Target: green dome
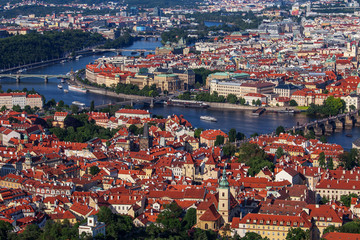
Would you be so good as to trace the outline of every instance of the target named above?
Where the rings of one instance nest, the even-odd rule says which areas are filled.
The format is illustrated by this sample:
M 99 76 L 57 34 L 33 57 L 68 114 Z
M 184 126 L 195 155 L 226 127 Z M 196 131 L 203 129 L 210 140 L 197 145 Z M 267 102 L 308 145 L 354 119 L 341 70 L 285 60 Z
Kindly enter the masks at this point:
M 229 183 L 226 176 L 226 166 L 224 166 L 224 168 L 222 178 L 220 181 L 219 186 L 221 188 L 229 188 Z

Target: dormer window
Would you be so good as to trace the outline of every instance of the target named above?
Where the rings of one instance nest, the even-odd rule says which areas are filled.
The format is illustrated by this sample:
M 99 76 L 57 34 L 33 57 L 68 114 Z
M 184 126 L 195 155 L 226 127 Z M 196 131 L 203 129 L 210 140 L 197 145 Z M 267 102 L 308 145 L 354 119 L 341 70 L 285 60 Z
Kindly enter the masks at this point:
M 287 222 L 287 226 L 290 226 L 290 222 Z
M 253 222 L 255 225 L 257 221 L 254 219 Z
M 249 223 L 250 223 L 250 220 L 248 218 L 246 222 Z
M 283 221 L 280 221 L 280 225 L 283 225 L 284 224 Z
M 267 219 L 266 224 L 270 224 L 270 220 L 268 220 Z
M 327 217 L 327 221 L 330 221 L 331 223 L 332 219 L 330 216 L 328 219 Z
M 273 225 L 276 225 L 277 223 L 277 221 L 275 219 L 273 222 Z
M 297 222 L 294 222 L 294 226 L 297 226 Z

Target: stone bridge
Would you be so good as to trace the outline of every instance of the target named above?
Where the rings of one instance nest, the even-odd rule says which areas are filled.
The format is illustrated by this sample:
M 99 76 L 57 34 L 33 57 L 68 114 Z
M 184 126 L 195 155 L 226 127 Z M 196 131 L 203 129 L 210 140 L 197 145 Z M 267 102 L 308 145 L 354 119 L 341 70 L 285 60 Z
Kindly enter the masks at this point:
M 304 135 L 310 131 L 314 131 L 315 135 L 320 136 L 326 134 L 330 134 L 334 132 L 342 131 L 344 129 L 350 129 L 355 126 L 360 126 L 360 121 L 359 110 L 341 114 L 335 116 L 331 116 L 320 120 L 316 120 L 311 122 L 285 129 L 285 131 L 291 131 L 295 133 L 300 130 L 304 132 Z
M 17 83 L 19 83 L 21 78 L 40 78 L 44 79 L 45 82 L 48 82 L 48 79 L 51 78 L 70 78 L 70 76 L 66 75 L 53 75 L 35 74 L 0 74 L 0 79 L 3 78 L 10 78 L 15 79 Z

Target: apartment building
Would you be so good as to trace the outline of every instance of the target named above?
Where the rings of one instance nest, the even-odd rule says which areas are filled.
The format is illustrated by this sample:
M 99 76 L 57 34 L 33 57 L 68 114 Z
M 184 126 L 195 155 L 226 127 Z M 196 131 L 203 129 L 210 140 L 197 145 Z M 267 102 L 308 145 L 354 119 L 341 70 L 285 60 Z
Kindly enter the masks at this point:
M 0 107 L 5 106 L 9 109 L 14 108 L 12 107 L 18 105 L 22 108 L 23 108 L 27 105 L 28 105 L 33 108 L 35 107 L 42 108 L 43 106 L 43 102 L 41 96 L 37 94 L 28 95 L 27 96 L 25 92 L 15 92 L 11 93 L 0 93 Z
M 247 82 L 236 80 L 212 80 L 210 83 L 210 92 L 211 94 L 215 92 L 216 92 L 220 95 L 225 97 L 230 94 L 234 94 L 238 97 L 243 97 L 248 94 L 251 93 L 268 94 L 273 93 L 273 91 L 275 86 L 273 83 L 256 81 L 245 81 Z

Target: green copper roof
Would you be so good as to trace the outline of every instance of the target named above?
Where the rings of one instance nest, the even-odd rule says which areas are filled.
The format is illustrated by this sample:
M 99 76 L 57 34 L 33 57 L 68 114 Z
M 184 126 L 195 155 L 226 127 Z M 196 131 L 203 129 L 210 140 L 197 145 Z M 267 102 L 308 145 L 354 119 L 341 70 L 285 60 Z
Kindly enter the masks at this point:
M 222 180 L 221 178 L 219 185 L 220 188 L 225 188 L 223 189 L 229 188 L 229 183 L 226 176 L 226 166 L 225 164 L 222 176 Z

